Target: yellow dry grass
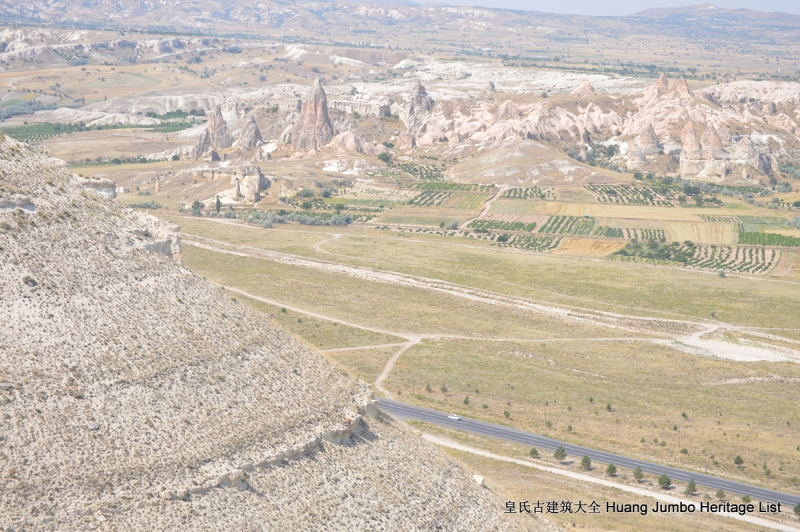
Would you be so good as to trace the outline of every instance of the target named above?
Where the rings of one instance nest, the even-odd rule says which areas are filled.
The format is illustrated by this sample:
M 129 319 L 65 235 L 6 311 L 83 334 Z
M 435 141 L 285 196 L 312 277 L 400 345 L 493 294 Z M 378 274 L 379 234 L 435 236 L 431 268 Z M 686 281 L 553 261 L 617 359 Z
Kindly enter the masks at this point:
M 558 255 L 565 255 L 595 257 L 600 257 L 609 255 L 617 251 L 625 246 L 626 241 L 620 241 L 600 240 L 581 238 L 565 238 L 559 247 L 551 253 Z
M 695 222 L 700 220 L 699 215 L 703 214 L 712 215 L 730 214 L 724 209 L 667 207 L 636 205 L 628 205 L 577 203 L 570 203 L 554 201 L 505 200 L 494 201 L 490 211 L 500 213 L 529 214 L 537 214 L 571 216 L 581 216 L 588 214 L 593 217 L 635 219 L 653 219 L 657 220 Z
M 729 245 L 736 243 L 737 236 L 734 225 L 729 223 L 707 222 L 665 222 L 663 225 L 667 231 L 669 240 L 683 242 L 681 241 L 690 240 L 697 243 Z

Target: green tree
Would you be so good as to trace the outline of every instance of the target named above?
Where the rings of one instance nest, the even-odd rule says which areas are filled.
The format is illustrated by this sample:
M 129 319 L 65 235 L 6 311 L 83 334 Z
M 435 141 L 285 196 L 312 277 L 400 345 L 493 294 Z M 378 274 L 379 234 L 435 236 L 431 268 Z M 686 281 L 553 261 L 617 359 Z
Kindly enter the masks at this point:
M 744 504 L 749 504 L 752 500 L 750 496 L 746 494 L 742 496 L 741 499 Z
M 539 457 L 539 453 L 537 449 L 535 448 L 531 448 L 529 452 L 529 455 L 534 458 L 538 458 Z
M 726 494 L 725 493 L 722 489 L 718 489 L 716 492 L 715 496 L 719 499 L 721 500 L 725 498 Z
M 429 393 L 433 390 L 432 389 L 430 383 L 427 383 L 425 387 L 425 391 Z
M 508 410 L 504 410 L 504 416 L 507 418 L 511 417 L 510 416 L 510 412 Z
M 607 402 L 606 409 L 609 413 L 610 412 L 612 411 L 612 406 L 610 402 L 608 404 Z
M 384 163 L 388 163 L 391 159 L 391 155 L 387 152 L 383 152 L 378 155 L 378 159 Z
M 671 485 L 671 480 L 669 476 L 665 474 L 661 474 L 663 475 L 659 476 L 657 481 L 659 486 L 663 489 L 669 488 Z
M 219 214 L 221 207 L 222 204 L 220 199 L 219 196 L 216 196 L 215 207 L 216 213 Z
M 448 389 L 446 385 L 444 383 L 441 388 L 441 392 L 443 393 L 447 393 Z
M 693 479 L 690 479 L 684 491 L 684 494 L 689 495 L 695 494 L 697 490 L 695 482 Z
M 563 446 L 559 446 L 556 450 L 553 455 L 557 460 L 562 461 L 566 459 L 567 455 L 567 454 Z
M 633 478 L 639 482 L 644 479 L 644 474 L 641 467 L 638 465 L 634 468 L 633 473 Z
M 581 463 L 581 467 L 585 469 L 586 470 L 590 470 L 591 468 L 591 459 L 586 455 L 582 458 Z
M 615 476 L 617 472 L 617 468 L 614 464 L 610 463 L 607 467 L 606 470 L 606 474 L 610 476 Z
M 467 395 L 463 401 L 464 405 L 469 405 L 470 401 L 468 396 Z
M 739 466 L 743 465 L 743 460 L 740 455 L 737 455 L 734 459 L 733 461 L 735 465 Z
M 796 515 L 800 516 L 800 501 L 798 504 L 794 506 L 793 510 Z

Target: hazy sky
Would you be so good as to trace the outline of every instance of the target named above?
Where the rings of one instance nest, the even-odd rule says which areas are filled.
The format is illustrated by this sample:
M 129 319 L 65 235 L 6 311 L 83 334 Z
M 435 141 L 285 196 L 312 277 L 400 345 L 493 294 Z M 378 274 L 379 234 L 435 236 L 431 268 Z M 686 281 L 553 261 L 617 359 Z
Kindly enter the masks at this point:
M 586 0 L 446 0 L 443 3 L 458 5 L 479 5 L 489 7 L 538 11 L 556 13 L 567 13 L 593 15 L 629 15 L 649 8 L 660 7 L 676 7 L 701 4 L 701 1 L 694 2 L 685 0 L 614 0 L 608 1 Z M 710 3 L 723 8 L 744 8 L 761 11 L 778 11 L 796 14 L 800 14 L 800 0 L 718 0 Z

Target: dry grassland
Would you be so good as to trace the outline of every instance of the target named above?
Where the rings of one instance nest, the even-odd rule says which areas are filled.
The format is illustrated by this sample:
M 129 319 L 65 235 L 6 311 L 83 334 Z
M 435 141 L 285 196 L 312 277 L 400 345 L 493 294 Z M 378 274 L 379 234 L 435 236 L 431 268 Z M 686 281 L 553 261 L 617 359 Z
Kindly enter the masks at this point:
M 387 344 L 401 343 L 406 340 L 399 337 L 373 332 L 318 318 L 269 304 L 234 293 L 232 297 L 239 298 L 254 308 L 271 316 L 275 324 L 288 331 L 297 338 L 302 340 L 314 348 L 322 350 L 349 348 Z M 371 355 L 377 355 L 377 351 Z
M 738 233 L 734 224 L 711 222 L 674 222 L 670 221 L 663 224 L 667 232 L 669 240 L 673 241 L 682 242 L 688 240 L 692 241 L 696 243 L 708 244 L 731 245 L 736 243 Z
M 579 481 L 565 476 L 492 459 L 457 450 L 443 448 L 441 449 L 466 468 L 484 477 L 487 485 L 502 492 L 508 500 L 537 502 L 541 500 L 546 509 L 547 501 L 583 501 L 585 505 L 594 501 L 601 505 L 602 511 L 598 514 L 568 513 L 544 514 L 547 519 L 567 529 L 577 528 L 593 530 L 645 530 L 657 532 L 690 531 L 707 532 L 760 531 L 762 527 L 740 521 L 707 514 L 670 514 L 666 516 L 647 511 L 649 515 L 609 513 L 605 512 L 606 501 L 621 504 L 646 504 L 650 511 L 655 499 L 588 482 Z M 655 477 L 639 483 L 630 478 L 630 472 L 620 469 L 617 477 L 612 480 L 641 488 L 651 488 L 655 483 Z M 704 494 L 713 497 L 714 493 L 701 488 L 693 498 L 698 505 Z M 557 465 L 554 460 L 540 459 L 536 461 L 551 466 Z M 587 474 L 574 463 L 568 469 Z M 676 488 L 669 493 L 674 496 L 685 497 Z M 515 458 L 524 458 L 524 452 L 517 452 Z M 595 471 L 593 476 L 604 477 L 601 473 Z M 572 457 L 576 463 L 581 457 Z M 737 497 L 731 502 L 739 502 Z
M 236 224 L 225 224 L 190 218 L 177 218 L 184 231 L 238 243 L 348 264 L 424 276 L 552 304 L 574 306 L 646 316 L 708 319 L 713 311 L 717 320 L 737 325 L 797 329 L 796 315 L 800 315 L 800 286 L 791 282 L 743 279 L 730 276 L 724 279 L 710 274 L 628 262 L 602 261 L 587 262 L 579 258 L 512 251 L 501 251 L 484 241 L 411 234 L 390 233 L 358 228 L 335 228 L 343 237 L 320 244 L 314 250 L 313 243 L 330 238 L 331 228 L 311 228 L 293 225 L 271 230 Z
M 777 375 L 790 379 L 800 378 L 800 365 L 789 363 L 740 363 L 688 355 L 668 347 L 642 342 L 585 341 L 512 343 L 442 340 L 426 341 L 406 351 L 396 364 L 385 386 L 394 393 L 401 390 L 403 400 L 428 407 L 508 425 L 582 445 L 629 456 L 713 474 L 796 493 L 800 493 L 800 428 L 792 415 L 800 398 L 800 387 L 790 382 L 758 382 L 721 386 L 708 384 L 733 378 Z M 746 460 L 741 470 L 732 461 L 737 454 Z M 420 386 L 430 382 L 432 392 L 419 391 Z M 418 392 L 410 396 L 412 380 L 417 384 Z M 770 478 L 764 474 L 763 463 L 771 470 Z M 546 426 L 545 411 L 552 428 Z M 505 419 L 504 410 L 509 410 L 510 418 Z
M 588 325 L 569 323 L 525 311 L 480 304 L 440 293 L 359 279 L 287 264 L 231 255 L 185 246 L 184 262 L 187 267 L 220 285 L 234 287 L 248 293 L 352 323 L 399 333 L 494 338 L 546 339 L 556 337 L 586 337 L 607 336 L 607 329 Z

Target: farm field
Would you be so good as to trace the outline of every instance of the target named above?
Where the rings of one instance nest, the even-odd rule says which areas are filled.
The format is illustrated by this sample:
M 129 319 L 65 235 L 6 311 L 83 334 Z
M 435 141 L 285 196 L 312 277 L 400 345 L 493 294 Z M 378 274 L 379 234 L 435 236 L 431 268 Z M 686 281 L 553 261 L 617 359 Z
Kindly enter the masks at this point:
M 362 227 L 335 228 L 340 237 L 333 240 L 331 228 L 288 225 L 267 230 L 237 222 L 228 223 L 175 215 L 171 210 L 157 213 L 175 220 L 188 235 L 196 234 L 223 241 L 349 264 L 430 277 L 561 305 L 577 305 L 603 311 L 633 308 L 644 315 L 705 318 L 713 311 L 727 322 L 739 325 L 794 328 L 792 313 L 800 310 L 800 299 L 786 298 L 786 291 L 796 291 L 795 285 L 781 282 L 752 284 L 751 280 L 734 278 L 723 279 L 680 269 L 655 268 L 647 264 L 612 261 L 593 262 L 591 269 L 578 257 L 555 257 L 545 254 L 502 253 L 488 241 L 392 231 L 379 231 Z M 628 280 L 634 276 L 641 282 L 631 286 Z
M 698 215 L 707 214 L 719 214 L 720 209 L 685 207 L 668 207 L 637 205 L 620 205 L 581 203 L 573 203 L 554 201 L 532 201 L 500 199 L 492 203 L 492 212 L 516 214 L 541 214 L 555 216 L 572 216 L 581 217 L 586 214 L 594 218 L 650 219 L 669 221 L 698 221 Z

